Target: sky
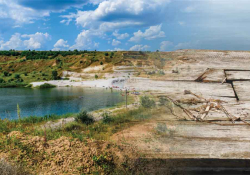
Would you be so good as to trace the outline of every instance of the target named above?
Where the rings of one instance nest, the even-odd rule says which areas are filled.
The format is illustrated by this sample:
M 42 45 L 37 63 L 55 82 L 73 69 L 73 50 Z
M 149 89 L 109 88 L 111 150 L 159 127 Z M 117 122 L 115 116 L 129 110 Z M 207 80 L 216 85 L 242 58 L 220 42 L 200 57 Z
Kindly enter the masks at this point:
M 225 50 L 250 50 L 250 0 L 0 0 L 0 50 L 8 50 L 12 49 L 19 50 L 72 50 L 76 49 L 81 50 L 116 51 L 124 50 L 143 51 L 171 51 L 181 49 L 202 49 Z

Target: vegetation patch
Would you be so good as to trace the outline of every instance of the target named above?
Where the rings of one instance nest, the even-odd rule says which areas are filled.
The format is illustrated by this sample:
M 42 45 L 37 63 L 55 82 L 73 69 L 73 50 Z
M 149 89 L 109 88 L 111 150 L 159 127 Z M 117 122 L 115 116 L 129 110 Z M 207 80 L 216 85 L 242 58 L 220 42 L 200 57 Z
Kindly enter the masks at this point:
M 40 84 L 39 88 L 42 89 L 55 88 L 56 86 L 51 84 L 45 83 L 41 85 Z

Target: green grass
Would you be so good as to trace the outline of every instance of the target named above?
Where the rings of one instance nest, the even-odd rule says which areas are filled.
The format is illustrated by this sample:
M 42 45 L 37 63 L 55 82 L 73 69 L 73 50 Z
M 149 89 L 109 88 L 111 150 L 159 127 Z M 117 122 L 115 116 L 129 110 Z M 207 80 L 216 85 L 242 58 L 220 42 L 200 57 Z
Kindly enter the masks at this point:
M 66 118 L 74 116 L 76 114 L 66 114 L 64 115 L 46 115 L 42 117 L 35 116 L 31 116 L 23 118 L 22 117 L 19 121 L 18 119 L 12 120 L 4 119 L 0 119 L 0 133 L 8 133 L 12 131 L 19 131 L 26 132 L 30 133 L 29 129 L 32 128 L 37 125 L 40 125 L 46 122 L 51 121 L 55 121 L 64 118 Z
M 24 87 L 28 85 L 27 83 L 1 83 L 0 86 L 0 88 L 7 88 L 20 87 Z
M 108 122 L 104 120 L 103 120 L 89 124 L 87 124 L 80 122 L 74 121 L 76 122 L 69 123 L 64 126 L 64 127 L 59 129 L 55 131 L 50 129 L 47 129 L 46 134 L 48 140 L 52 140 L 60 138 L 62 136 L 77 138 L 82 141 L 83 141 L 88 138 L 88 139 L 105 140 L 109 140 L 112 135 L 126 128 L 128 128 L 133 125 L 151 118 L 153 113 L 157 111 L 148 110 L 143 108 L 139 108 L 139 109 L 129 111 L 123 110 L 125 111 L 121 111 L 121 113 L 114 116 L 109 116 Z M 45 131 L 40 130 L 36 130 L 33 135 L 42 136 L 43 136 L 44 132 Z

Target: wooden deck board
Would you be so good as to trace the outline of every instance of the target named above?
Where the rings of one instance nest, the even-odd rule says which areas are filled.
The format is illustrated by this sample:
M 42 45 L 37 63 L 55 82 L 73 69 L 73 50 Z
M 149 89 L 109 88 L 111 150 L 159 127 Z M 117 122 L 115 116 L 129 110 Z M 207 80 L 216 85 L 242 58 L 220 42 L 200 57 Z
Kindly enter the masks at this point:
M 224 71 L 226 72 L 227 80 L 231 81 L 244 80 L 250 80 L 250 71 Z
M 235 90 L 240 101 L 250 101 L 250 81 L 234 81 L 233 84 Z

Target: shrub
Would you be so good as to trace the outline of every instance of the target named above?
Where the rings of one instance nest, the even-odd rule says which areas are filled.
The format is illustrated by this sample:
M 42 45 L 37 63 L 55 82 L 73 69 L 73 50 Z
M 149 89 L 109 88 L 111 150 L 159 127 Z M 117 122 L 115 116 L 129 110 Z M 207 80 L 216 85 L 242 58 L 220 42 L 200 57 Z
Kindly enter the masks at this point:
M 95 75 L 95 79 L 98 79 L 98 75 Z
M 10 74 L 8 72 L 4 71 L 3 74 L 4 76 L 8 76 Z
M 102 115 L 103 119 L 103 123 L 108 124 L 114 121 L 114 119 L 107 113 L 103 113 Z
M 87 111 L 84 110 L 82 111 L 75 117 L 75 121 L 83 123 L 87 125 L 89 125 L 93 123 L 94 123 L 94 119 L 92 115 L 87 112 Z
M 58 72 L 56 71 L 52 71 L 52 78 L 53 80 L 57 80 L 58 78 Z
M 64 125 L 64 130 L 68 132 L 81 129 L 83 127 L 78 123 L 69 123 L 68 125 L 67 123 L 65 127 Z
M 106 51 L 105 56 L 109 56 L 109 55 Z
M 1 77 L 0 79 L 0 83 L 4 83 L 5 82 Z
M 46 83 L 39 86 L 40 89 L 53 88 L 57 86 L 50 84 Z
M 158 73 L 161 75 L 165 75 L 164 71 L 162 70 L 161 69 Z
M 103 62 L 101 60 L 100 65 L 103 65 Z
M 141 98 L 141 105 L 145 108 L 150 108 L 155 107 L 155 101 L 150 99 L 148 96 L 144 96 L 142 97 Z
M 19 74 L 15 74 L 14 76 L 17 80 L 18 78 L 19 80 L 20 76 Z

